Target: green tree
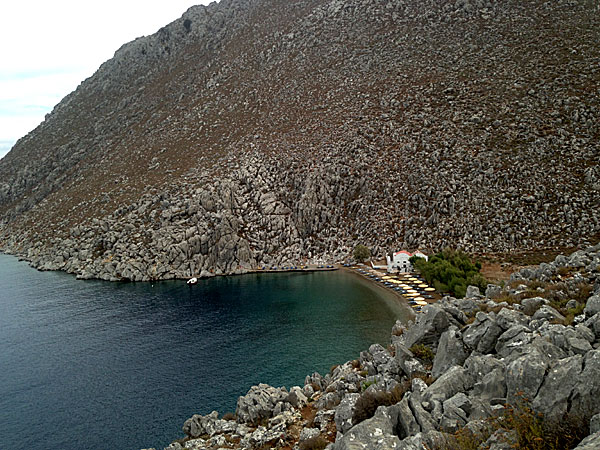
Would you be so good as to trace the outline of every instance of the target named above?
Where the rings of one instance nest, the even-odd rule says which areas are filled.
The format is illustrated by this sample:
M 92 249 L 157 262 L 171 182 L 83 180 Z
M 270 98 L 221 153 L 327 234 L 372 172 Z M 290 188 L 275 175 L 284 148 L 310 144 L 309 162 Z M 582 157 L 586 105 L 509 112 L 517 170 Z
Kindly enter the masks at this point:
M 423 275 L 427 282 L 433 285 L 439 292 L 450 292 L 457 297 L 465 297 L 467 286 L 472 285 L 477 286 L 481 289 L 485 289 L 487 285 L 487 280 L 480 274 L 481 264 L 478 262 L 473 262 L 467 254 L 461 251 L 446 249 L 433 256 L 427 261 L 423 258 L 413 256 L 410 260 L 413 266 Z
M 369 248 L 361 244 L 358 244 L 353 251 L 353 257 L 356 261 L 360 262 L 364 262 L 366 259 L 370 258 L 371 254 Z

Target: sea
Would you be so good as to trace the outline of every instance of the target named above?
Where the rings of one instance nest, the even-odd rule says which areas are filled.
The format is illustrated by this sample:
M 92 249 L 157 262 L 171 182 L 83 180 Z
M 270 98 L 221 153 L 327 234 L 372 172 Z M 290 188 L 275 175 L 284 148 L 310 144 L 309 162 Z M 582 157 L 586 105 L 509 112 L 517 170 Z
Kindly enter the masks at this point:
M 185 420 L 195 414 L 235 412 L 237 397 L 246 394 L 251 386 L 263 382 L 275 386 L 303 386 L 305 377 L 316 371 L 324 375 L 333 366 L 355 358 L 373 343 L 388 345 L 391 327 L 397 319 L 407 322 L 411 310 L 394 295 L 348 271 L 254 274 L 206 279 L 191 287 L 183 281 L 116 283 L 91 280 L 81 281 L 66 273 L 37 271 L 12 256 L 0 254 L 0 450 L 137 450 L 150 447 L 162 448 L 183 435 L 181 428 Z

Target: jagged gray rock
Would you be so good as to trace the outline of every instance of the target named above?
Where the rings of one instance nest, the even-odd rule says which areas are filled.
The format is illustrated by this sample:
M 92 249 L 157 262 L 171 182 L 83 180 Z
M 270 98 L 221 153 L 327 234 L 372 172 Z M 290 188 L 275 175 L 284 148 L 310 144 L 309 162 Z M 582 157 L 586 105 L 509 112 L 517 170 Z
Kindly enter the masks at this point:
M 399 438 L 393 434 L 394 427 L 391 416 L 385 407 L 379 407 L 373 417 L 364 421 L 353 427 L 334 445 L 334 450 L 362 450 L 366 448 L 377 450 L 387 450 L 393 448 L 399 448 L 400 444 Z
M 336 428 L 339 432 L 343 434 L 353 426 L 353 422 L 354 408 L 360 396 L 357 392 L 352 394 L 347 394 L 342 400 L 335 410 L 335 420 Z
M 540 297 L 534 297 L 532 298 L 526 298 L 521 301 L 521 305 L 524 307 L 523 312 L 528 315 L 531 316 L 547 301 Z
M 600 432 L 600 414 L 595 414 L 590 420 L 590 433 L 593 434 Z
M 440 336 L 446 329 L 449 324 L 448 314 L 441 308 L 434 304 L 424 306 L 420 314 L 416 318 L 414 325 L 408 329 L 408 331 L 401 336 L 401 341 L 405 346 L 409 348 L 416 344 L 422 344 L 430 346 L 437 346 Z
M 457 328 L 451 325 L 446 331 L 442 333 L 433 362 L 432 372 L 432 376 L 436 378 L 443 374 L 446 370 L 455 365 L 462 365 L 466 359 L 468 355 L 461 338 L 461 334 Z
M 596 433 L 588 436 L 583 440 L 579 444 L 574 450 L 595 450 L 600 448 L 600 432 L 596 432 Z
M 541 354 L 538 350 L 532 349 L 533 350 L 516 359 L 507 366 L 505 375 L 507 388 L 507 401 L 512 404 L 516 404 L 524 399 L 532 400 L 536 396 L 545 376 L 549 363 L 548 358 Z
M 583 362 L 583 369 L 579 378 L 578 382 L 574 388 L 571 397 L 571 410 L 576 411 L 582 415 L 592 416 L 600 412 L 600 405 L 597 400 L 600 395 L 600 350 L 591 350 L 585 356 Z
M 409 404 L 409 400 L 411 396 L 411 392 L 407 392 L 399 403 L 388 408 L 388 412 L 395 427 L 396 432 L 401 439 L 414 435 L 420 432 L 421 428 L 417 421 Z
M 482 312 L 478 312 L 475 317 L 476 318 L 475 322 L 467 327 L 467 329 L 463 335 L 463 342 L 473 350 L 477 350 L 481 353 L 488 353 L 493 350 L 497 339 L 503 332 L 502 328 L 497 324 L 495 318 Z
M 554 308 L 548 305 L 542 305 L 533 315 L 533 319 L 536 320 L 543 319 L 549 321 L 553 321 L 564 322 L 565 317 L 561 314 Z
M 473 323 L 460 329 L 455 324 L 463 321 L 460 301 L 447 297 L 394 339 L 391 353 L 381 345 L 374 345 L 360 354 L 360 360 L 341 364 L 324 377 L 316 373 L 306 378 L 305 389 L 293 388 L 289 392 L 264 385 L 256 386 L 237 403 L 249 403 L 262 412 L 261 423 L 269 416 L 266 427 L 219 419 L 215 412 L 204 417 L 195 415 L 185 423 L 184 430 L 188 436 L 203 436 L 186 441 L 186 448 L 192 450 L 218 446 L 226 442 L 226 432 L 240 437 L 239 449 L 271 444 L 273 448 L 284 446 L 281 435 L 292 432 L 298 443 L 318 434 L 324 437 L 335 423 L 338 432 L 335 443 L 328 445 L 329 449 L 393 448 L 411 450 L 438 445 L 462 427 L 476 434 L 491 425 L 488 418 L 504 414 L 506 404 L 517 406 L 522 402 L 549 420 L 560 420 L 567 414 L 589 420 L 591 435 L 580 444 L 583 449 L 594 448 L 600 421 L 600 352 L 596 326 L 599 313 L 572 326 L 554 322 L 555 314 L 541 301 L 531 317 L 516 309 L 518 305 L 500 304 L 487 314 L 478 309 L 493 306 L 488 298 L 472 298 L 465 301 L 465 309 L 477 314 Z M 600 266 L 589 266 L 600 257 L 600 245 L 578 253 L 573 260 L 582 270 L 565 279 L 550 281 L 559 287 L 586 284 L 586 290 L 598 278 Z M 407 390 L 399 401 L 391 406 L 379 406 L 374 416 L 356 424 L 356 401 L 363 395 L 388 392 L 393 389 Z M 433 367 L 429 369 L 418 362 L 404 344 L 406 336 L 412 333 L 420 340 L 440 332 Z M 484 445 L 499 450 L 509 448 L 515 437 L 514 430 L 496 429 Z M 537 279 L 555 271 L 558 263 L 572 271 L 570 260 L 558 259 L 542 270 L 534 268 L 519 272 L 519 280 L 528 284 L 527 276 Z M 314 427 L 305 422 L 297 408 L 302 407 L 307 385 L 315 399 L 306 399 L 310 408 L 316 408 Z M 439 353 L 456 351 L 459 355 L 449 359 Z M 440 317 L 445 317 L 446 328 L 437 327 Z M 450 360 L 457 360 L 453 366 L 443 369 Z M 435 367 L 439 376 L 431 382 Z M 471 347 L 461 346 L 466 339 Z
M 289 393 L 286 399 L 286 402 L 290 403 L 296 408 L 301 408 L 307 404 L 308 400 L 303 391 L 299 386 L 295 386 L 291 388 Z
M 423 400 L 430 401 L 434 400 L 442 402 L 460 392 L 464 392 L 472 388 L 473 384 L 473 379 L 470 377 L 468 372 L 462 367 L 457 365 L 452 367 L 432 383 L 423 394 Z
M 585 315 L 589 317 L 593 316 L 598 313 L 600 312 L 600 295 L 594 295 L 587 299 L 586 304 L 584 311 Z
M 598 189 L 600 174 L 595 165 L 600 111 L 597 96 L 572 88 L 598 84 L 596 44 L 599 21 L 593 1 L 566 8 L 562 2 L 457 2 L 388 3 L 380 0 L 281 2 L 270 0 L 230 0 L 192 8 L 156 33 L 128 43 L 53 109 L 38 127 L 19 141 L 0 163 L 0 249 L 24 256 L 33 266 L 45 270 L 64 270 L 84 278 L 137 281 L 241 273 L 261 267 L 322 260 L 343 261 L 358 242 L 380 252 L 407 247 L 440 249 L 449 245 L 471 251 L 494 251 L 584 245 L 600 230 Z M 547 264 L 521 273 L 545 280 L 557 275 L 556 265 Z M 587 269 L 595 262 L 584 253 L 557 262 Z M 561 34 L 546 24 L 561 24 Z M 436 72 L 434 83 L 421 82 Z M 319 96 L 314 93 L 314 81 L 319 79 Z M 383 226 L 371 226 L 374 214 Z M 510 26 L 514 33 L 497 32 Z
M 273 411 L 278 403 L 286 400 L 289 394 L 284 388 L 276 388 L 262 383 L 256 386 L 252 386 L 246 395 L 239 398 L 237 403 L 236 412 L 236 417 L 240 423 L 257 424 L 264 419 L 268 419 L 273 416 Z
M 543 414 L 546 419 L 551 420 L 561 420 L 568 409 L 568 404 L 571 398 L 573 392 L 578 383 L 581 383 L 581 375 L 583 358 L 579 355 L 556 361 L 549 369 L 535 397 L 532 402 L 532 407 Z

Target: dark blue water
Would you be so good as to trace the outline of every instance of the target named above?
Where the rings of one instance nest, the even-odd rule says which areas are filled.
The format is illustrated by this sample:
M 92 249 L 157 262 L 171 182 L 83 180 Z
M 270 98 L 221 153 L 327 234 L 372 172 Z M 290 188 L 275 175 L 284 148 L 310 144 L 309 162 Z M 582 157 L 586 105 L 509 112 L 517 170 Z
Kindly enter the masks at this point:
M 277 386 L 302 385 L 305 376 L 316 370 L 324 374 L 334 364 L 355 358 L 373 342 L 387 344 L 391 327 L 397 317 L 405 319 L 408 310 L 377 288 L 366 284 L 354 275 L 339 271 L 331 273 L 262 274 L 204 280 L 191 289 L 182 282 L 138 283 L 112 283 L 97 281 L 78 281 L 67 274 L 35 271 L 13 257 L 0 254 L 0 450 L 138 449 L 152 446 L 161 447 L 182 436 L 181 425 L 191 414 L 234 411 L 237 397 L 245 394 L 251 385 L 264 382 Z

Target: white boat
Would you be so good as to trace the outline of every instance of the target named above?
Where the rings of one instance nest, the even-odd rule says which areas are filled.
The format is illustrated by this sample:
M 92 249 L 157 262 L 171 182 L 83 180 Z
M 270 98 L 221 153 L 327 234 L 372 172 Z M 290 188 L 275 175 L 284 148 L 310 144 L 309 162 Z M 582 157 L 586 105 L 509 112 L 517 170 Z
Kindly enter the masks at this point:
M 196 277 L 194 277 L 190 279 L 187 281 L 188 286 L 189 285 L 193 285 L 197 284 L 198 280 Z

